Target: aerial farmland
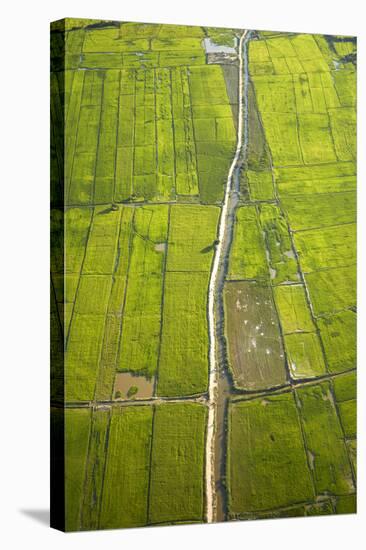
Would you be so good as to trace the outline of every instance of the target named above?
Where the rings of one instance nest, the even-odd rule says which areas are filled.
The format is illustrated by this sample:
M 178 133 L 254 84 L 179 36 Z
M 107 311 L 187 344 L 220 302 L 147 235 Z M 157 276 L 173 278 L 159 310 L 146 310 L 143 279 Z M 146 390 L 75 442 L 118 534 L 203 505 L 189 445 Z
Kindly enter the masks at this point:
M 356 513 L 356 39 L 352 37 L 75 19 L 66 19 L 51 24 L 51 396 L 53 439 L 62 442 L 62 468 L 64 517 L 53 519 L 54 527 L 72 531 L 349 513 Z

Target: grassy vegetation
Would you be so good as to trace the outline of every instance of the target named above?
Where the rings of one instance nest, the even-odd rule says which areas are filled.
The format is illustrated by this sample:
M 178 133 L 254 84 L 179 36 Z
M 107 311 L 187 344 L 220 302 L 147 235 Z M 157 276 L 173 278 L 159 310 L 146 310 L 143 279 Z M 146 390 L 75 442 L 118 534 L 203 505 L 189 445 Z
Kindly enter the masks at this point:
M 273 199 L 273 189 L 272 174 L 269 172 L 263 172 L 249 171 L 249 169 L 246 173 L 249 189 L 251 199 L 257 201 L 265 200 L 269 200 Z
M 328 193 L 322 193 L 317 196 L 317 200 L 313 201 L 312 197 L 308 195 L 302 196 L 297 196 L 291 199 L 283 198 L 282 201 L 285 211 L 289 218 L 291 229 L 296 230 L 310 229 L 317 227 L 324 227 L 337 225 L 343 223 L 351 223 L 355 221 L 356 207 L 355 196 L 353 192 L 344 191 L 346 192 Z
M 224 187 L 227 177 L 227 173 L 235 151 L 236 135 L 225 84 L 221 67 L 213 65 L 204 66 L 192 67 L 190 71 L 190 84 L 192 107 L 194 117 L 198 172 L 199 176 L 199 187 L 201 200 L 205 203 L 211 203 L 221 201 L 223 196 Z M 211 120 L 206 116 L 209 112 L 214 113 L 219 106 L 221 110 L 220 116 L 214 116 Z M 202 121 L 197 115 L 198 111 L 202 107 L 206 109 L 206 115 Z M 226 108 L 223 114 L 222 107 Z
M 261 281 L 272 280 L 274 284 L 285 282 L 295 282 L 299 281 L 297 263 L 293 252 L 286 220 L 277 205 L 270 204 L 263 204 L 257 207 L 251 205 L 240 207 L 237 211 L 234 232 L 234 238 L 231 251 L 228 278 L 233 280 L 240 279 L 255 279 Z
M 220 211 L 217 207 L 190 206 L 176 205 L 178 206 L 172 206 L 171 211 L 168 244 L 167 271 L 176 272 L 184 271 L 189 272 L 205 272 L 208 280 L 214 249 L 214 243 L 216 238 L 218 221 Z
M 205 428 L 207 411 L 204 406 L 197 404 L 170 404 L 157 407 L 155 411 L 154 424 L 154 434 L 151 464 L 151 473 L 149 507 L 149 522 L 154 524 L 163 523 L 203 521 L 204 509 L 204 458 Z
M 171 206 L 168 241 L 168 247 L 163 312 L 163 320 L 157 388 L 160 395 L 186 395 L 204 392 L 207 388 L 208 370 L 208 332 L 206 315 L 208 283 L 216 236 L 219 210 L 213 207 L 191 206 Z
M 72 208 L 65 211 L 64 222 L 64 239 L 65 255 L 64 259 L 65 277 L 64 289 L 65 295 L 65 334 L 68 330 L 77 288 L 77 284 L 80 274 L 88 237 L 88 233 L 92 217 L 92 213 L 90 209 Z M 59 272 L 59 268 L 51 265 L 52 273 Z M 54 256 L 62 257 L 59 250 L 59 255 L 55 252 Z
M 231 250 L 228 274 L 228 279 L 234 280 L 243 279 L 249 279 L 266 280 L 269 276 L 263 236 L 260 226 L 256 208 L 253 206 L 245 206 L 238 209 L 236 213 L 236 223 L 234 229 L 234 237 Z
M 344 311 L 337 314 L 319 319 L 318 324 L 326 355 L 329 371 L 335 373 L 345 371 L 356 367 L 356 315 L 354 311 Z
M 121 213 L 121 219 L 118 238 L 117 252 L 113 272 L 111 289 L 105 323 L 104 340 L 99 364 L 99 368 L 96 382 L 95 395 L 95 399 L 110 399 L 112 394 L 116 367 L 118 367 L 118 355 L 120 336 L 122 325 L 122 317 L 125 292 L 127 284 L 127 276 L 130 257 L 130 243 L 132 239 L 132 234 L 133 210 L 129 208 L 124 208 Z
M 64 399 L 74 403 L 90 401 L 92 408 L 65 409 L 65 441 L 66 530 L 76 530 L 204 521 L 204 467 L 207 408 L 199 403 L 169 403 L 141 405 L 142 391 L 132 380 L 123 392 L 115 382 L 116 372 L 145 375 L 149 380 L 150 396 L 182 398 L 207 392 L 209 347 L 207 315 L 208 287 L 225 184 L 236 147 L 237 65 L 208 64 L 202 40 L 208 36 L 217 44 L 233 46 L 237 30 L 70 19 L 53 29 L 67 33 L 64 71 L 62 33 L 53 32 L 51 174 L 51 269 L 52 399 Z M 224 294 L 224 325 L 229 364 L 236 390 L 264 393 L 230 401 L 228 413 L 226 484 L 230 519 L 305 516 L 355 512 L 356 442 L 356 250 L 356 80 L 354 40 L 339 37 L 261 32 L 249 44 L 248 144 L 240 176 L 240 205 L 237 210 Z M 330 373 L 330 380 L 289 386 L 290 379 L 317 378 Z M 65 119 L 65 142 L 56 130 Z M 265 390 L 284 386 L 271 396 Z M 118 403 L 100 405 L 117 397 Z M 124 399 L 136 400 L 128 407 Z
M 306 298 L 304 286 L 300 285 L 284 285 L 274 287 L 274 296 L 279 315 L 280 320 L 284 334 L 290 334 L 296 332 L 310 332 L 316 330 L 312 319 Z
M 335 378 L 333 380 L 333 388 L 343 428 L 346 438 L 352 439 L 356 437 L 357 428 L 356 425 L 356 400 L 357 396 L 356 377 L 355 371 Z
M 349 458 L 340 423 L 337 413 L 330 383 L 324 382 L 315 386 L 301 388 L 296 391 L 299 402 L 299 409 L 302 420 L 305 437 L 306 445 L 312 461 L 315 485 L 318 493 L 326 492 L 337 495 L 348 494 L 354 492 L 354 485 Z
M 356 495 L 354 493 L 353 495 L 341 496 L 337 498 L 336 511 L 337 514 L 349 514 L 356 513 L 357 507 Z
M 80 279 L 75 289 L 76 295 L 72 313 L 72 321 L 67 345 L 66 366 L 66 400 L 88 400 L 93 398 L 98 367 L 103 342 L 105 318 L 107 312 L 110 293 L 118 239 L 117 240 L 120 220 L 120 212 L 112 212 L 105 213 L 100 207 L 94 211 L 93 220 L 89 231 L 86 249 L 84 243 L 85 258 L 81 259 L 82 265 Z M 66 265 L 68 265 L 69 252 L 66 248 Z
M 256 102 L 272 158 L 273 172 L 280 199 L 280 205 L 294 234 L 294 243 L 300 262 L 300 268 L 304 272 L 311 302 L 316 316 L 328 315 L 355 305 L 355 223 L 356 210 L 355 189 L 356 129 L 355 110 L 356 90 L 354 65 L 346 60 L 347 52 L 354 53 L 355 46 L 352 38 L 339 40 L 319 35 L 277 35 L 273 33 L 260 33 L 261 39 L 250 43 L 249 52 L 249 68 L 256 98 Z M 354 348 L 352 341 L 354 334 L 353 328 L 349 325 L 347 353 Z
M 354 308 L 356 305 L 356 273 L 355 266 L 350 266 L 334 269 L 315 271 L 305 275 L 306 282 L 310 295 L 315 314 L 319 316 L 328 315 L 347 308 Z M 353 336 L 349 334 L 349 339 Z
M 287 282 L 298 282 L 299 278 L 297 262 L 294 254 L 286 220 L 278 205 L 268 204 L 264 204 L 259 206 L 259 217 L 262 230 L 264 234 L 266 252 L 270 269 L 270 276 L 273 284 L 277 284 Z
M 97 207 L 94 211 L 93 222 L 91 226 L 88 240 L 82 275 L 111 275 L 113 271 L 118 240 L 118 236 L 121 213 L 119 210 L 115 211 L 106 209 L 105 207 Z
M 116 363 L 125 282 L 128 264 L 130 231 L 133 211 L 127 208 L 115 211 L 98 206 L 94 211 L 93 220 L 86 244 L 86 227 L 81 236 L 76 233 L 77 243 L 83 242 L 85 258 L 73 254 L 66 250 L 65 264 L 73 269 L 66 283 L 66 302 L 70 307 L 68 314 L 72 321 L 67 347 L 66 364 L 66 398 L 70 400 L 88 400 L 93 398 L 94 394 L 99 398 L 109 398 L 111 394 Z M 67 211 L 76 213 L 79 209 L 72 209 Z M 73 274 L 81 272 L 81 277 Z
M 106 460 L 106 453 L 108 445 L 108 435 L 111 412 L 107 409 L 97 409 L 92 412 L 89 444 L 83 491 L 84 496 L 81 517 L 81 523 L 82 529 L 86 530 L 97 529 L 99 525 L 99 521 L 104 478 L 104 471 Z
M 52 344 L 50 351 L 51 364 L 50 365 L 51 369 L 50 373 L 51 381 L 51 399 L 58 402 L 62 402 L 64 395 L 64 341 L 61 322 L 55 297 L 55 294 L 51 284 L 50 295 L 50 337 Z
M 72 327 L 69 339 L 65 361 L 65 399 L 68 401 L 85 401 L 92 400 L 94 396 L 96 378 L 103 341 L 105 319 L 104 315 L 88 314 L 80 314 L 76 313 L 73 318 Z
M 64 411 L 65 429 L 65 524 L 66 531 L 76 531 L 80 529 L 81 513 L 82 505 L 84 498 L 84 478 L 87 459 L 88 445 L 91 419 L 90 410 L 86 409 L 67 409 Z
M 114 408 L 111 419 L 101 511 L 99 528 L 109 528 L 133 527 L 147 524 L 147 500 L 148 496 L 153 408 L 148 406 L 138 406 L 140 407 Z
M 285 336 L 285 344 L 289 366 L 292 378 L 295 379 L 308 378 L 320 376 L 326 374 L 326 368 L 322 351 L 318 335 L 317 333 L 294 333 Z
M 198 272 L 167 272 L 165 278 L 165 290 L 160 358 L 159 362 L 157 391 L 159 395 L 170 396 L 177 396 L 197 394 L 206 391 L 208 382 L 208 333 L 206 311 L 208 284 L 207 274 Z
M 178 26 L 167 36 L 162 25 L 147 25 L 149 31 L 141 34 L 139 25 L 126 23 L 103 28 L 84 27 L 68 33 L 67 51 L 68 68 L 75 69 L 68 85 L 71 89 L 68 95 L 69 106 L 65 132 L 67 136 L 66 174 L 67 204 L 87 204 L 142 200 L 175 200 L 177 196 L 199 197 L 206 203 L 221 201 L 228 167 L 234 152 L 236 137 L 222 70 L 218 65 L 207 66 L 202 41 L 205 35 L 203 29 Z M 57 166 L 57 146 L 54 147 L 53 164 Z M 58 116 L 57 103 L 53 107 L 54 118 Z M 57 78 L 52 83 L 56 91 Z
M 100 484 L 99 473 L 103 471 L 104 457 L 103 453 L 105 422 L 109 416 L 109 411 L 98 411 L 93 427 L 92 445 L 89 451 L 89 464 L 86 488 L 94 491 L 94 496 L 89 502 L 86 497 L 83 513 L 83 528 L 103 528 L 134 527 L 152 523 L 161 523 L 199 521 L 203 519 L 203 489 L 204 483 L 203 468 L 206 410 L 204 406 L 196 404 L 171 404 L 158 406 L 138 406 L 113 408 L 110 422 L 104 481 L 104 485 Z M 100 508 L 99 520 L 97 512 Z
M 165 252 L 159 248 L 162 243 L 166 243 L 168 226 L 168 208 L 165 204 L 160 206 L 137 208 L 135 214 L 133 224 L 133 237 L 131 245 L 132 249 L 129 268 L 127 289 L 123 320 L 118 370 L 142 373 L 150 378 L 156 372 L 160 337 L 161 311 L 165 256 Z
M 309 501 L 314 499 L 314 491 L 311 476 L 308 468 L 306 452 L 304 448 L 299 420 L 294 399 L 291 392 L 279 396 L 262 398 L 231 404 L 229 412 L 229 451 L 227 471 L 229 491 L 229 503 L 230 517 L 240 517 L 252 513 Z
M 356 227 L 354 223 L 334 227 L 300 232 L 295 234 L 295 242 L 301 263 L 304 272 L 308 272 L 315 271 L 321 268 L 330 268 L 343 267 L 347 265 L 354 265 L 356 260 L 356 252 L 354 244 L 356 241 Z

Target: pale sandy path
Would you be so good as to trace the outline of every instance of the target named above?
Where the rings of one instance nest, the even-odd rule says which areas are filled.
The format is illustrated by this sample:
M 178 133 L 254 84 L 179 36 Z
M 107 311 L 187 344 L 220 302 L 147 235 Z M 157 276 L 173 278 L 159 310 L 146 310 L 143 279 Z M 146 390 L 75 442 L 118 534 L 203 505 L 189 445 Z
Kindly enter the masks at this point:
M 219 267 L 223 257 L 223 247 L 226 237 L 230 195 L 233 187 L 233 177 L 234 171 L 240 160 L 241 152 L 247 141 L 247 109 L 248 75 L 246 55 L 246 43 L 249 38 L 249 31 L 245 30 L 242 35 L 239 42 L 239 98 L 237 144 L 236 151 L 228 173 L 223 206 L 221 212 L 218 231 L 218 242 L 215 251 L 209 286 L 208 307 L 209 342 L 209 381 L 208 404 L 208 418 L 206 434 L 206 463 L 205 468 L 206 490 L 206 518 L 208 523 L 215 521 L 216 511 L 216 499 L 214 470 L 215 460 L 215 447 L 214 443 L 218 376 L 218 369 L 217 346 L 215 324 L 215 296 L 217 291 Z M 245 122 L 245 133 L 242 132 Z

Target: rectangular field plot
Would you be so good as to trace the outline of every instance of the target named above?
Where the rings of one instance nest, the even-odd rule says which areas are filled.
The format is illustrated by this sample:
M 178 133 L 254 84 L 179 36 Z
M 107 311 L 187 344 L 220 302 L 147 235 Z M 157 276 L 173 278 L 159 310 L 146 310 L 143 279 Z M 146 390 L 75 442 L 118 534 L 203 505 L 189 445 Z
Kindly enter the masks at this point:
M 186 68 L 177 68 L 171 71 L 172 111 L 174 119 L 174 149 L 176 177 L 176 193 L 182 195 L 199 195 L 198 184 L 197 164 L 194 129 L 193 124 L 191 100 L 188 73 Z
M 337 154 L 339 160 L 344 161 L 356 160 L 356 114 L 354 108 L 344 108 L 340 109 L 335 109 L 329 111 L 333 137 Z
M 66 273 L 75 274 L 79 274 L 81 269 L 82 264 L 85 251 L 85 247 L 88 239 L 88 232 L 92 217 L 92 209 L 84 208 L 71 208 L 66 210 L 64 223 L 65 225 L 65 267 Z
M 233 375 L 235 385 L 240 388 L 252 391 L 287 384 L 285 365 L 285 361 L 278 320 L 273 301 L 270 287 L 264 286 L 250 282 L 226 282 L 224 294 L 225 304 L 225 314 L 226 324 L 225 329 L 230 367 Z
M 128 282 L 124 310 L 118 370 L 144 374 L 150 378 L 156 372 L 160 333 L 163 292 L 163 283 L 168 223 L 168 206 L 164 205 L 136 208 L 133 223 L 133 236 L 131 244 L 131 255 L 129 263 Z
M 112 414 L 106 461 L 103 495 L 99 528 L 135 527 L 147 524 L 148 504 L 147 499 L 148 495 L 152 428 L 153 408 L 149 406 L 141 406 L 137 407 L 128 407 L 114 408 Z
M 274 194 L 272 178 L 272 173 L 263 171 L 261 172 L 251 171 L 247 171 L 246 175 L 248 182 L 250 196 L 251 200 L 257 201 L 266 200 L 270 200 L 274 198 Z
M 346 224 L 339 226 L 299 232 L 294 235 L 295 244 L 299 257 L 303 272 L 310 272 L 322 268 L 333 268 L 352 265 L 356 262 L 356 228 L 355 224 Z
M 274 288 L 274 296 L 279 315 L 280 320 L 284 334 L 290 334 L 296 332 L 311 332 L 315 330 L 315 326 L 311 316 L 310 310 L 306 299 L 305 288 L 301 285 L 282 285 Z
M 197 157 L 197 164 L 201 202 L 210 203 L 221 202 L 223 198 L 224 188 L 230 164 L 234 156 L 236 139 L 235 129 L 230 111 L 227 109 L 230 105 L 222 69 L 218 66 L 212 65 L 207 66 L 203 65 L 199 67 L 190 67 L 189 75 L 190 90 L 194 123 Z M 224 109 L 226 116 L 216 116 L 217 108 Z M 199 112 L 206 108 L 204 120 L 200 119 Z M 207 119 L 207 113 L 212 113 L 211 117 Z
M 93 399 L 94 395 L 99 362 L 102 349 L 105 323 L 105 316 L 98 314 L 76 314 L 73 317 L 65 360 L 65 397 L 66 401 L 89 401 Z
M 330 383 L 324 382 L 317 385 L 306 387 L 296 390 L 298 401 L 299 411 L 302 421 L 307 451 L 309 455 L 316 488 L 318 494 L 325 494 L 342 495 L 354 492 L 354 483 L 348 454 Z
M 167 272 L 165 278 L 165 286 L 162 335 L 158 374 L 158 381 L 157 390 L 159 395 L 166 396 L 176 396 L 191 395 L 206 392 L 208 380 L 208 331 L 206 310 L 207 306 L 208 282 L 208 277 L 206 273 Z
M 99 528 L 99 523 L 101 504 L 101 499 L 103 491 L 104 474 L 106 459 L 106 452 L 108 441 L 111 412 L 109 408 L 100 408 L 92 411 L 90 432 L 87 461 L 85 471 L 84 488 L 83 492 L 84 494 L 81 518 L 81 526 L 83 530 L 90 530 Z
M 300 196 L 296 196 L 290 199 L 286 198 L 282 199 L 283 206 L 288 216 L 290 225 L 292 230 L 299 230 L 338 225 L 344 223 L 354 223 L 356 215 L 356 197 L 354 192 L 339 192 L 338 193 L 320 194 L 314 200 L 310 195 Z
M 95 399 L 111 399 L 115 373 L 117 366 L 121 327 L 127 276 L 131 251 L 133 212 L 131 208 L 126 207 L 122 211 L 117 246 L 117 251 L 113 271 L 112 281 L 105 324 L 104 339 L 100 359 L 95 391 Z
M 65 525 L 66 531 L 75 531 L 80 530 L 82 506 L 84 497 L 84 477 L 87 458 L 91 416 L 90 410 L 86 409 L 67 409 L 64 411 L 65 433 L 65 500 L 66 504 L 65 513 Z
M 309 273 L 305 275 L 306 282 L 309 292 L 315 315 L 326 315 L 348 308 L 356 307 L 356 269 L 354 265 L 348 267 L 341 267 L 334 269 L 323 270 Z
M 220 211 L 217 207 L 206 206 L 206 207 L 196 205 L 192 206 L 174 205 L 171 209 L 169 228 L 167 265 L 167 271 L 177 272 L 181 271 L 192 272 L 205 272 L 208 278 L 214 250 L 214 246 L 217 233 L 217 228 Z
M 273 284 L 277 284 L 287 282 L 299 282 L 298 264 L 294 253 L 287 222 L 278 205 L 264 204 L 258 207 L 260 223 L 264 236 L 266 254 L 270 270 L 270 277 Z
M 267 280 L 269 277 L 269 269 L 267 263 L 263 234 L 261 230 L 257 211 L 255 206 L 246 206 L 238 209 L 236 213 L 236 222 L 234 230 L 234 237 L 231 250 L 228 274 L 228 279 L 233 280 L 248 279 Z
M 317 333 L 295 333 L 285 336 L 285 345 L 290 372 L 292 379 L 312 378 L 326 374 L 326 367 L 320 341 Z
M 83 274 L 112 274 L 115 262 L 115 258 L 121 213 L 121 210 L 112 211 L 104 207 L 98 207 L 94 209 L 93 221 L 90 230 L 86 254 L 83 266 Z
M 297 167 L 276 168 L 274 171 L 276 181 L 281 196 L 315 194 L 328 193 L 346 191 L 355 191 L 356 187 L 356 165 L 352 162 L 338 162 L 336 163 Z
M 276 166 L 297 165 L 303 164 L 303 159 L 298 136 L 298 123 L 296 114 L 292 113 L 280 113 L 267 111 L 262 113 L 263 122 L 267 138 L 274 162 Z
M 172 404 L 156 407 L 154 419 L 153 445 L 152 449 L 149 509 L 149 524 L 183 522 L 196 522 L 203 521 L 204 509 L 204 450 L 207 409 L 203 405 L 189 403 L 187 404 Z
M 319 319 L 318 324 L 326 356 L 329 371 L 333 373 L 341 372 L 352 369 L 356 367 L 356 314 L 353 310 L 348 310 Z
M 91 276 L 83 275 L 80 279 L 76 301 L 74 307 L 74 314 L 85 315 L 105 315 L 108 306 L 108 302 L 112 280 L 109 275 L 89 275 Z
M 294 398 L 292 393 L 285 393 L 275 397 L 266 397 L 231 404 L 229 410 L 229 440 L 227 474 L 229 493 L 229 513 L 231 518 L 238 518 L 264 511 L 312 501 L 315 495 L 299 420 Z
M 329 120 L 327 115 L 319 114 L 298 114 L 300 142 L 304 161 L 305 164 L 312 164 L 326 162 L 332 162 L 336 160 L 329 124 Z M 349 159 L 341 159 L 345 160 Z
M 356 177 L 353 175 L 335 176 L 329 175 L 329 177 L 314 179 L 298 179 L 294 173 L 294 178 L 288 181 L 277 180 L 279 194 L 281 197 L 297 195 L 301 193 L 303 195 L 308 194 L 316 196 L 323 193 L 336 193 L 344 191 L 356 191 Z M 306 173 L 299 176 L 301 178 L 311 177 L 311 173 Z
M 355 371 L 335 378 L 333 380 L 333 388 L 336 401 L 341 421 L 346 438 L 351 439 L 355 438 L 357 434 L 357 421 L 356 417 L 357 409 L 356 400 L 357 396 L 356 377 Z

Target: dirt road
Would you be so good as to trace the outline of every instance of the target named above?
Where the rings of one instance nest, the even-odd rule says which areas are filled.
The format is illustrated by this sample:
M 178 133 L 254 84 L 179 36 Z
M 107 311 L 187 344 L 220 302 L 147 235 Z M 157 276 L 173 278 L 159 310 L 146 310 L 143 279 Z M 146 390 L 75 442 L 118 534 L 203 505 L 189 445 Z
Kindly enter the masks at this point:
M 225 427 L 222 421 L 218 422 L 218 406 L 223 407 L 225 400 L 219 398 L 220 384 L 227 385 L 227 380 L 225 376 L 220 375 L 220 348 L 217 335 L 222 328 L 222 295 L 234 225 L 235 211 L 239 198 L 239 171 L 245 156 L 248 138 L 248 80 L 247 43 L 250 38 L 250 31 L 245 30 L 239 39 L 239 84 L 238 97 L 239 107 L 238 111 L 237 142 L 236 151 L 228 173 L 223 204 L 220 217 L 218 232 L 218 243 L 216 247 L 210 279 L 208 303 L 209 347 L 209 382 L 208 405 L 208 421 L 206 433 L 206 521 L 210 523 L 223 518 L 218 516 L 217 512 L 216 473 L 222 470 L 217 463 L 218 458 L 217 447 L 214 440 L 225 441 L 224 431 Z

